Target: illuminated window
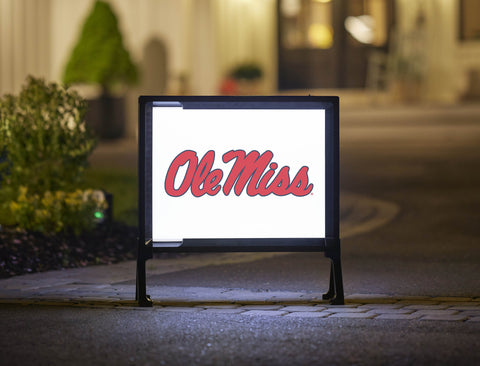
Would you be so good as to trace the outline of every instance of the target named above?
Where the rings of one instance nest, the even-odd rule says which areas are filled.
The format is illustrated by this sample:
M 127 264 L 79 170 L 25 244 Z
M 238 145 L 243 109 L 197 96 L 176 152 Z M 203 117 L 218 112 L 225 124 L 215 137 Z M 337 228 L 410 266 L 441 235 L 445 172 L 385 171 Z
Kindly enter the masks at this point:
M 282 34 L 282 46 L 287 49 L 306 48 L 327 49 L 332 47 L 333 43 L 332 10 L 332 4 L 331 0 L 281 0 L 280 7 Z
M 389 34 L 394 24 L 395 14 L 394 0 L 277 0 L 278 30 L 278 89 L 325 88 L 355 88 L 364 86 L 369 58 L 372 50 L 386 52 L 389 47 Z

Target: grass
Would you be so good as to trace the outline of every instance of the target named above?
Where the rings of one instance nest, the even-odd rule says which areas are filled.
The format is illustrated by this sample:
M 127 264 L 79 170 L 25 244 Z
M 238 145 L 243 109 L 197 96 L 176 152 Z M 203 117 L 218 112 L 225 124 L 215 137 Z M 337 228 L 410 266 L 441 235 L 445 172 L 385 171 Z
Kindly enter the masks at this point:
M 85 178 L 84 188 L 101 189 L 113 194 L 113 219 L 132 226 L 138 225 L 138 189 L 137 174 L 136 170 L 95 168 L 91 167 L 86 171 Z

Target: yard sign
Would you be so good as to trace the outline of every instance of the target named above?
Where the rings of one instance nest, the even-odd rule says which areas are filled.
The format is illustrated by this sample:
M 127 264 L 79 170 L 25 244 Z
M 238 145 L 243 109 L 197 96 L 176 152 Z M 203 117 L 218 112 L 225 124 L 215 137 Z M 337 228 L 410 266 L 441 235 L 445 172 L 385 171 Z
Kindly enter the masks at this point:
M 159 251 L 322 251 L 333 261 L 329 292 L 324 297 L 343 304 L 343 290 L 340 265 L 338 165 L 338 97 L 154 97 L 148 96 L 139 98 L 139 223 L 140 233 L 137 269 L 137 299 L 141 305 L 148 306 L 151 302 L 146 294 L 145 261 L 151 257 L 154 250 Z

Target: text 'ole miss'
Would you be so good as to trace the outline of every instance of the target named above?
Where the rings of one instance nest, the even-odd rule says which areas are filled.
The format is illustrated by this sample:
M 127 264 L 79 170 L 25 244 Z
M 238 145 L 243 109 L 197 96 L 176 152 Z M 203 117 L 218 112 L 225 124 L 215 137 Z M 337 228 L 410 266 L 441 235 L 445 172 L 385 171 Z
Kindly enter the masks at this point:
M 228 196 L 233 188 L 235 194 L 239 196 L 246 186 L 246 193 L 250 196 L 265 196 L 272 194 L 279 196 L 284 196 L 290 194 L 301 197 L 310 194 L 313 189 L 313 184 L 309 184 L 308 173 L 309 168 L 305 166 L 301 167 L 291 182 L 289 173 L 290 169 L 287 165 L 283 167 L 276 173 L 279 164 L 272 161 L 274 155 L 270 150 L 261 154 L 257 151 L 252 151 L 247 154 L 242 150 L 232 150 L 225 153 L 222 157 L 224 164 L 234 160 L 234 164 L 223 184 L 223 193 Z M 186 150 L 181 153 L 172 161 L 167 172 L 165 182 L 165 189 L 167 194 L 174 197 L 183 196 L 190 188 L 192 194 L 196 197 L 200 197 L 206 194 L 213 196 L 219 193 L 222 188 L 221 184 L 224 173 L 220 168 L 212 170 L 215 158 L 215 151 L 209 150 L 198 163 L 197 152 L 190 150 Z M 176 189 L 175 182 L 180 168 L 188 163 L 181 185 Z

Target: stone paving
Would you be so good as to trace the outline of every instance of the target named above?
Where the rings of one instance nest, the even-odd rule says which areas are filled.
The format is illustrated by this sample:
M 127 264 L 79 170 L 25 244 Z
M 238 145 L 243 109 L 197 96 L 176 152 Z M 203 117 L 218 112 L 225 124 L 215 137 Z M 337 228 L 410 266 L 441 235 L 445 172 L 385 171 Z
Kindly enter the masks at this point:
M 93 308 L 108 308 L 124 310 L 163 312 L 203 312 L 207 314 L 229 314 L 234 317 L 239 316 L 267 316 L 274 317 L 375 319 L 427 321 L 480 322 L 480 296 L 462 297 L 407 296 L 387 294 L 346 294 L 346 305 L 334 306 L 322 300 L 322 292 L 258 290 L 252 289 L 181 286 L 149 286 L 147 290 L 154 302 L 153 308 L 139 308 L 135 300 L 135 282 L 132 275 L 135 271 L 135 261 L 127 261 L 115 265 L 90 267 L 32 274 L 0 280 L 0 304 L 63 306 L 69 306 Z M 215 253 L 198 257 L 184 257 L 165 261 L 152 259 L 149 271 L 153 274 L 166 273 L 208 265 L 213 265 L 219 262 L 240 263 L 257 259 L 265 254 L 224 254 Z
M 229 314 L 233 317 L 242 316 L 257 316 L 308 318 L 332 318 L 390 320 L 473 322 L 480 322 L 480 296 L 462 297 L 407 296 L 387 294 L 346 294 L 346 304 L 341 306 L 334 306 L 322 300 L 322 292 L 261 290 L 253 289 L 180 286 L 149 286 L 147 290 L 154 302 L 153 308 L 139 308 L 135 300 L 135 261 L 129 261 L 107 266 L 96 266 L 32 274 L 0 280 L 0 304 L 63 306 L 75 306 L 91 308 L 109 308 L 123 310 L 165 312 L 202 312 L 206 314 Z M 155 259 L 150 260 L 149 275 L 155 275 L 222 263 L 242 263 L 273 256 L 275 254 L 251 253 L 211 253 L 203 256 L 189 256 L 167 260 Z
M 79 284 L 48 289 L 34 288 L 20 290 L 16 289 L 9 290 L 3 289 L 1 293 L 0 304 L 59 306 L 65 306 L 95 308 L 110 308 L 120 310 L 127 310 L 161 312 L 180 312 L 218 314 L 229 314 L 233 316 L 256 316 L 310 318 L 338 318 L 392 320 L 480 322 L 480 297 L 443 297 L 399 296 L 360 294 L 346 296 L 346 303 L 342 306 L 329 304 L 323 301 L 257 301 L 240 300 L 230 302 L 223 300 L 213 302 L 183 301 L 164 301 L 154 300 L 154 306 L 150 308 L 139 308 L 133 299 L 134 291 L 133 287 L 112 289 L 109 285 L 93 287 Z

